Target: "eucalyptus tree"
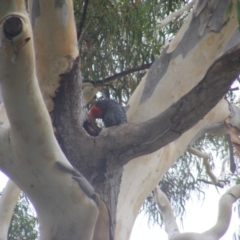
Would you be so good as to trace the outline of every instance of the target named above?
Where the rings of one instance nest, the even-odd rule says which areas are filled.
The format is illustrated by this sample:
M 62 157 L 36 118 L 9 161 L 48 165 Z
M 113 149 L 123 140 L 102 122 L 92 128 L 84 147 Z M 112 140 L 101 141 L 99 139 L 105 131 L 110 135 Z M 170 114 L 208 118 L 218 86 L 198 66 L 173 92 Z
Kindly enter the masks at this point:
M 23 0 L 13 1 L 0 0 L 1 33 L 0 56 L 0 78 L 4 103 L 10 124 L 1 124 L 0 129 L 0 150 L 1 154 L 0 167 L 31 200 L 37 213 L 39 223 L 40 239 L 128 239 L 135 219 L 143 201 L 177 159 L 199 135 L 217 126 L 221 128 L 226 118 L 232 126 L 233 110 L 227 101 L 222 98 L 238 75 L 240 68 L 239 57 L 239 34 L 237 16 L 238 3 L 225 1 L 198 1 L 177 34 L 156 59 L 148 51 L 152 39 L 146 29 L 142 38 L 142 54 L 126 43 L 137 40 L 134 36 L 130 39 L 131 27 L 135 22 L 131 14 L 122 15 L 135 8 L 140 11 L 145 11 L 150 1 L 146 1 L 145 8 L 140 8 L 145 2 L 135 1 L 127 6 L 120 2 L 99 8 L 99 16 L 88 16 L 88 22 L 79 25 L 76 31 L 72 1 L 48 1 L 28 1 L 29 16 Z M 113 71 L 120 72 L 126 67 L 125 63 L 135 60 L 138 66 L 152 65 L 133 93 L 126 106 L 128 123 L 115 127 L 105 128 L 96 136 L 91 136 L 83 127 L 88 118 L 85 109 L 86 102 L 82 98 L 82 80 L 79 68 L 84 69 L 84 78 L 101 80 L 101 63 L 107 55 L 109 66 L 102 75 L 109 75 Z M 95 38 L 83 34 L 85 29 L 92 27 L 98 31 L 98 20 L 109 21 L 108 12 L 112 14 L 130 28 L 118 29 L 113 23 L 109 38 L 116 38 L 119 45 L 111 41 L 113 51 L 107 51 L 96 59 L 93 44 L 95 40 L 104 49 L 109 42 L 98 32 Z M 99 62 L 99 68 L 87 63 L 84 55 L 91 54 L 93 61 Z M 81 48 L 81 66 L 79 66 L 79 53 L 78 44 L 86 46 Z M 129 54 L 133 54 L 134 58 L 127 60 Z M 155 40 L 163 44 L 160 36 Z M 83 9 L 88 5 L 86 0 Z M 109 61 L 112 56 L 113 64 Z

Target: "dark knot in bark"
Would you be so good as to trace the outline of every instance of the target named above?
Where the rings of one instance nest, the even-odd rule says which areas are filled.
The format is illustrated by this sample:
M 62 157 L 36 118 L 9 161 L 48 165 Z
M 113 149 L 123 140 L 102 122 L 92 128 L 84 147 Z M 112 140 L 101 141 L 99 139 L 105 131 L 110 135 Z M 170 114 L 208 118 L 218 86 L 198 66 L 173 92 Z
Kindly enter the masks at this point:
M 9 18 L 5 21 L 3 28 L 5 36 L 9 39 L 13 39 L 11 38 L 15 37 L 21 33 L 22 29 L 22 22 L 20 18 L 15 16 L 13 16 Z

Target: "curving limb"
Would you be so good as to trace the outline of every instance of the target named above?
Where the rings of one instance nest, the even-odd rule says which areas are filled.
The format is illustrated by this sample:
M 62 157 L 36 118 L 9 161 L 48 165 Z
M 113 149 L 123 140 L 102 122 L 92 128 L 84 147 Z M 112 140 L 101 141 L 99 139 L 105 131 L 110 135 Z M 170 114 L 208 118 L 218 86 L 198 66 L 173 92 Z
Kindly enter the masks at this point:
M 1 225 L 0 232 L 0 239 L 2 240 L 7 239 L 8 232 L 12 216 L 13 212 L 19 197 L 21 190 L 17 187 L 15 183 L 14 183 L 10 180 L 9 179 L 3 191 L 3 193 L 0 199 L 0 227 Z
M 164 224 L 165 224 L 165 231 L 167 232 L 169 239 L 170 239 L 176 235 L 177 234 L 179 234 L 179 230 L 177 225 L 175 217 L 172 210 L 171 205 L 167 197 L 164 192 L 163 193 L 159 187 L 155 187 L 154 190 L 154 200 L 158 207 L 162 215 Z
M 213 184 L 217 186 L 222 188 L 224 187 L 224 183 L 220 182 L 213 172 L 210 165 L 209 160 L 209 154 L 205 153 L 207 152 L 202 152 L 192 147 L 190 147 L 186 150 L 190 153 L 191 153 L 200 158 L 203 158 L 203 163 L 206 170 L 206 172 L 209 177 L 212 181 Z M 201 180 L 200 178 L 200 180 L 206 182 L 207 184 L 207 181 Z
M 219 202 L 219 211 L 217 221 L 213 227 L 206 231 L 202 233 L 179 233 L 177 224 L 173 215 L 171 206 L 169 201 L 165 194 L 158 188 L 154 189 L 155 196 L 155 200 L 163 216 L 166 231 L 168 234 L 170 240 L 200 240 L 204 239 L 213 240 L 219 240 L 226 232 L 229 226 L 231 218 L 232 210 L 232 204 L 237 201 L 240 197 L 240 186 L 239 184 L 232 187 L 228 190 L 226 192 L 221 198 Z
M 159 23 L 157 24 L 157 28 L 159 28 L 159 29 L 166 25 L 170 22 L 175 18 L 179 17 L 180 16 L 186 11 L 187 11 L 192 8 L 192 7 L 195 3 L 197 1 L 193 0 L 192 1 L 184 6 L 180 9 L 170 14 L 164 19 Z

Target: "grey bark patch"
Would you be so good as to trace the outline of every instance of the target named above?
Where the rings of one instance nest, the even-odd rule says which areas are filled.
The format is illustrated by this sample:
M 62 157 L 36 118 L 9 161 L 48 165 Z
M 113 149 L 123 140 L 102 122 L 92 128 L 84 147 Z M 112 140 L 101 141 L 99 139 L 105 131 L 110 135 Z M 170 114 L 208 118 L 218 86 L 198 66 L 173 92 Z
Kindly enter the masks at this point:
M 161 55 L 154 63 L 150 68 L 148 74 L 143 92 L 140 101 L 139 105 L 146 100 L 151 97 L 157 85 L 166 72 L 169 66 L 170 61 L 181 55 L 184 59 L 192 48 L 193 49 L 203 37 L 211 31 L 220 31 L 224 24 L 225 14 L 228 3 L 227 1 L 222 1 L 216 6 L 212 6 L 211 4 L 205 5 L 208 4 L 204 1 L 202 1 L 203 6 L 209 9 L 201 9 L 203 15 L 198 17 L 194 16 L 193 17 L 189 26 L 183 37 L 176 48 L 172 53 L 168 54 L 166 48 Z M 212 12 L 214 8 L 216 11 Z M 200 30 L 201 34 L 198 34 Z
M 160 81 L 162 77 L 166 72 L 168 68 L 170 60 L 171 60 L 171 54 L 168 54 L 166 53 L 167 47 L 159 58 L 155 60 L 153 64 L 149 70 L 146 83 L 140 100 L 140 104 L 150 97 L 151 97 L 152 94 L 159 81 Z
M 69 13 L 67 4 L 64 4 L 62 8 L 62 20 L 63 26 L 66 26 L 67 24 L 68 16 L 68 11 Z
M 157 85 L 163 76 L 164 76 L 168 69 L 170 61 L 180 55 L 184 58 L 186 57 L 186 56 L 193 47 L 198 43 L 201 38 L 198 35 L 198 29 L 200 25 L 200 23 L 199 18 L 194 17 L 191 22 L 189 27 L 187 31 L 185 33 L 182 39 L 179 43 L 175 50 L 171 53 L 167 53 L 167 49 L 165 49 L 161 55 L 153 64 L 150 68 L 148 74 L 145 86 L 141 97 L 140 104 L 146 100 L 146 99 L 150 98 L 154 91 Z M 206 31 L 205 34 L 207 33 Z
M 198 16 L 206 6 L 208 2 L 208 0 L 200 0 L 198 4 L 198 5 L 195 15 Z
M 35 21 L 36 18 L 40 16 L 40 12 L 41 12 L 39 0 L 33 0 L 32 8 L 31 13 L 31 19 L 32 27 L 34 27 Z
M 212 13 L 211 19 L 209 23 L 209 27 L 211 31 L 218 32 L 220 32 L 226 21 L 227 21 L 226 10 L 228 6 L 228 1 L 219 1 L 217 5 L 212 8 L 214 9 L 211 9 L 210 7 L 209 14 L 210 16 Z M 212 11 L 213 10 L 213 13 Z
M 55 3 L 55 8 L 59 8 L 57 7 L 62 8 L 65 3 L 66 6 L 66 1 L 64 0 L 56 0 Z
M 62 22 L 63 26 L 66 26 L 67 25 L 68 13 L 69 12 L 68 5 L 67 5 L 65 0 L 56 0 L 55 3 L 55 8 L 60 8 L 62 13 Z
M 225 53 L 226 52 L 232 48 L 238 45 L 239 43 L 240 45 L 240 32 L 238 28 L 237 28 L 229 41 L 226 46 L 223 52 Z
M 198 8 L 194 16 L 198 16 L 201 11 L 201 16 L 199 16 L 201 19 L 201 25 L 198 32 L 199 32 L 200 37 L 204 32 L 208 27 L 211 31 L 217 32 L 220 32 L 226 21 L 227 21 L 226 10 L 228 6 L 228 1 L 217 1 L 211 2 L 212 1 L 205 3 Z

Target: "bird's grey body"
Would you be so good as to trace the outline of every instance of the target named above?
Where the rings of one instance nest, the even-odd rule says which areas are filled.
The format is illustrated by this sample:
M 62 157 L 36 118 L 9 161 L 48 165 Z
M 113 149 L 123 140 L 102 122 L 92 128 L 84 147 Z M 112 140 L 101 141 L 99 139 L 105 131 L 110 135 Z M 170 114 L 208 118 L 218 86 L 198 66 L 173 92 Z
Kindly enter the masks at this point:
M 95 106 L 100 108 L 103 110 L 103 114 L 102 119 L 105 126 L 105 127 L 109 127 L 119 125 L 127 122 L 127 119 L 126 114 L 122 106 L 115 101 L 110 99 L 102 99 L 104 100 L 100 100 L 95 103 Z

